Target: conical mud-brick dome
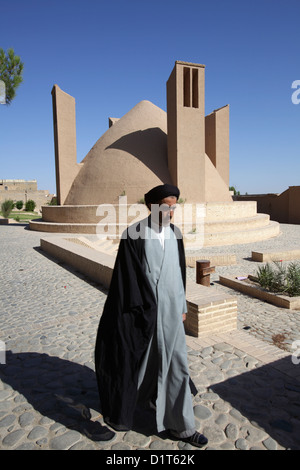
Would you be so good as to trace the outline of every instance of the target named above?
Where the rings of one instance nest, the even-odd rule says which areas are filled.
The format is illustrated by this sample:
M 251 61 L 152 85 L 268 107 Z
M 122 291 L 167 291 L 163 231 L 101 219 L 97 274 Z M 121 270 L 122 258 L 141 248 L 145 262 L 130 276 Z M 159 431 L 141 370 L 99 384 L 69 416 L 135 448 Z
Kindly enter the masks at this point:
M 145 193 L 154 186 L 167 182 L 171 182 L 168 168 L 167 153 L 167 113 L 148 101 L 142 101 L 119 120 L 114 123 L 94 145 L 82 162 L 83 165 L 73 183 L 64 204 L 68 205 L 112 203 L 117 203 L 120 195 L 126 195 L 129 203 L 134 203 L 142 199 Z

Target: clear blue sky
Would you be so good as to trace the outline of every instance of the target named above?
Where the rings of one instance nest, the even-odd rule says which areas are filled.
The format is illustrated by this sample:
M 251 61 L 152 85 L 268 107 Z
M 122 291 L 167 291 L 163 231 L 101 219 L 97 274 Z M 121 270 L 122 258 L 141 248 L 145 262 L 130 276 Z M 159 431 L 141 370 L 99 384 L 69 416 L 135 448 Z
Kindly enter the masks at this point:
M 166 82 L 177 59 L 206 65 L 206 114 L 226 104 L 230 104 L 230 183 L 243 193 L 281 192 L 293 185 L 300 185 L 300 106 L 292 103 L 292 82 L 300 79 L 300 0 L 112 0 L 0 0 L 0 47 L 6 50 L 12 46 L 24 63 L 24 81 L 20 86 L 15 99 L 10 106 L 0 105 L 0 179 L 38 179 L 38 188 L 56 192 L 55 177 L 51 89 L 55 83 L 76 99 L 77 136 L 77 161 L 81 161 L 96 141 L 108 129 L 108 117 L 121 117 L 140 101 L 145 98 L 166 111 Z

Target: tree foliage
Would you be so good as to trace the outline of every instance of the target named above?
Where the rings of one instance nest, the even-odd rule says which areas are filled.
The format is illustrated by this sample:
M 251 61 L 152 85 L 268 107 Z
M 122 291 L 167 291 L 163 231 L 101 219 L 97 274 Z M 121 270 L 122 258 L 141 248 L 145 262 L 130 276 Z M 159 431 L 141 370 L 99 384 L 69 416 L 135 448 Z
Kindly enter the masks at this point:
M 25 211 L 32 212 L 33 212 L 36 206 L 36 203 L 32 200 L 31 199 L 29 200 L 25 203 Z
M 22 209 L 24 204 L 22 200 L 20 200 L 16 202 L 15 207 L 19 210 L 21 210 Z
M 234 186 L 230 186 L 229 189 L 231 192 L 232 190 L 235 196 L 237 195 L 240 195 L 240 191 L 237 191 L 235 187 Z
M 5 83 L 6 91 L 6 104 L 10 104 L 14 98 L 16 94 L 16 90 L 23 80 L 22 76 L 24 65 L 21 60 L 19 56 L 15 55 L 13 47 L 8 49 L 7 53 L 0 47 L 0 79 Z
M 10 214 L 14 207 L 14 203 L 13 200 L 9 199 L 7 200 L 5 200 L 1 205 L 1 211 L 3 215 L 4 218 L 8 218 Z

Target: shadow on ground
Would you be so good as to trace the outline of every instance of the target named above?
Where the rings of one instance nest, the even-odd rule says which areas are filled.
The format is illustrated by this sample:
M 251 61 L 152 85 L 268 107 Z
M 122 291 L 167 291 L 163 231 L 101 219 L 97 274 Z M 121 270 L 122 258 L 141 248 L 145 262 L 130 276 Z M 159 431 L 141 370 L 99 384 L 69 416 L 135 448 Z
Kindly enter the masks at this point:
M 109 431 L 101 420 L 95 424 L 90 419 L 90 410 L 100 411 L 95 372 L 89 367 L 42 353 L 13 353 L 8 351 L 6 357 L 6 364 L 0 367 L 0 379 L 20 393 L 38 412 L 56 422 L 60 423 L 70 429 L 74 429 L 96 440 L 105 440 L 109 435 Z M 271 365 L 263 366 L 235 376 L 224 381 L 210 386 L 211 390 L 218 394 L 220 398 L 231 404 L 234 409 L 240 412 L 238 419 L 241 427 L 248 420 L 255 426 L 263 430 L 281 446 L 290 449 L 300 449 L 300 382 L 283 374 L 280 369 L 290 365 L 291 360 L 289 356 Z M 140 410 L 136 417 L 134 430 L 147 435 L 155 434 L 154 428 L 155 424 L 153 411 Z
M 6 352 L 6 364 L 0 366 L 0 379 L 22 395 L 40 414 L 49 418 L 55 422 L 60 423 L 69 429 L 76 430 L 94 440 L 108 440 L 112 437 L 111 432 L 105 425 L 102 419 L 96 421 L 91 419 L 91 410 L 101 413 L 96 378 L 94 371 L 86 366 L 42 353 L 33 352 L 19 353 Z M 133 430 L 149 435 L 153 434 L 154 414 L 151 410 L 140 409 L 135 418 L 135 425 Z
M 231 404 L 232 407 L 240 412 L 241 426 L 245 417 L 255 426 L 264 431 L 281 446 L 288 449 L 300 450 L 300 383 L 298 380 L 291 378 L 282 372 L 292 367 L 300 367 L 292 364 L 291 356 L 273 362 L 269 365 L 265 365 L 251 370 L 251 371 L 239 374 L 220 383 L 215 384 L 210 387 L 212 391 L 218 394 L 222 399 Z

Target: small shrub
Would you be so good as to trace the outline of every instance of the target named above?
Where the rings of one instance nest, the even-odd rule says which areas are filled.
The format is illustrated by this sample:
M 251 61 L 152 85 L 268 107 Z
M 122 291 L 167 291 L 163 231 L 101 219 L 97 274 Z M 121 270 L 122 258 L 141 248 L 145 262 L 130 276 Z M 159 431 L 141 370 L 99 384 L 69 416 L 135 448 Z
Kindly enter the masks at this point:
M 33 212 L 36 206 L 36 203 L 32 200 L 28 200 L 25 205 L 25 211 L 32 212 Z
M 20 200 L 16 202 L 15 207 L 19 210 L 21 210 L 23 207 L 23 202 L 24 201 Z
M 276 267 L 274 271 L 274 276 L 272 288 L 274 292 L 286 292 L 286 268 L 281 264 L 283 263 L 275 262 L 274 263 Z
M 281 262 L 274 262 L 276 268 L 273 269 L 271 265 L 268 263 L 264 266 L 258 268 L 257 275 L 258 282 L 260 286 L 271 291 L 275 293 L 281 293 L 286 294 L 290 296 L 300 296 L 300 266 L 296 263 L 292 263 L 286 267 L 283 266 Z
M 273 284 L 274 278 L 274 273 L 270 265 L 267 263 L 266 265 L 258 268 L 257 274 L 258 282 L 260 286 L 266 289 L 271 289 Z
M 287 292 L 292 296 L 300 296 L 300 266 L 295 263 L 292 263 L 288 266 L 286 276 Z
M 8 218 L 11 212 L 14 207 L 14 202 L 10 199 L 6 200 L 1 204 L 1 210 L 4 218 Z

